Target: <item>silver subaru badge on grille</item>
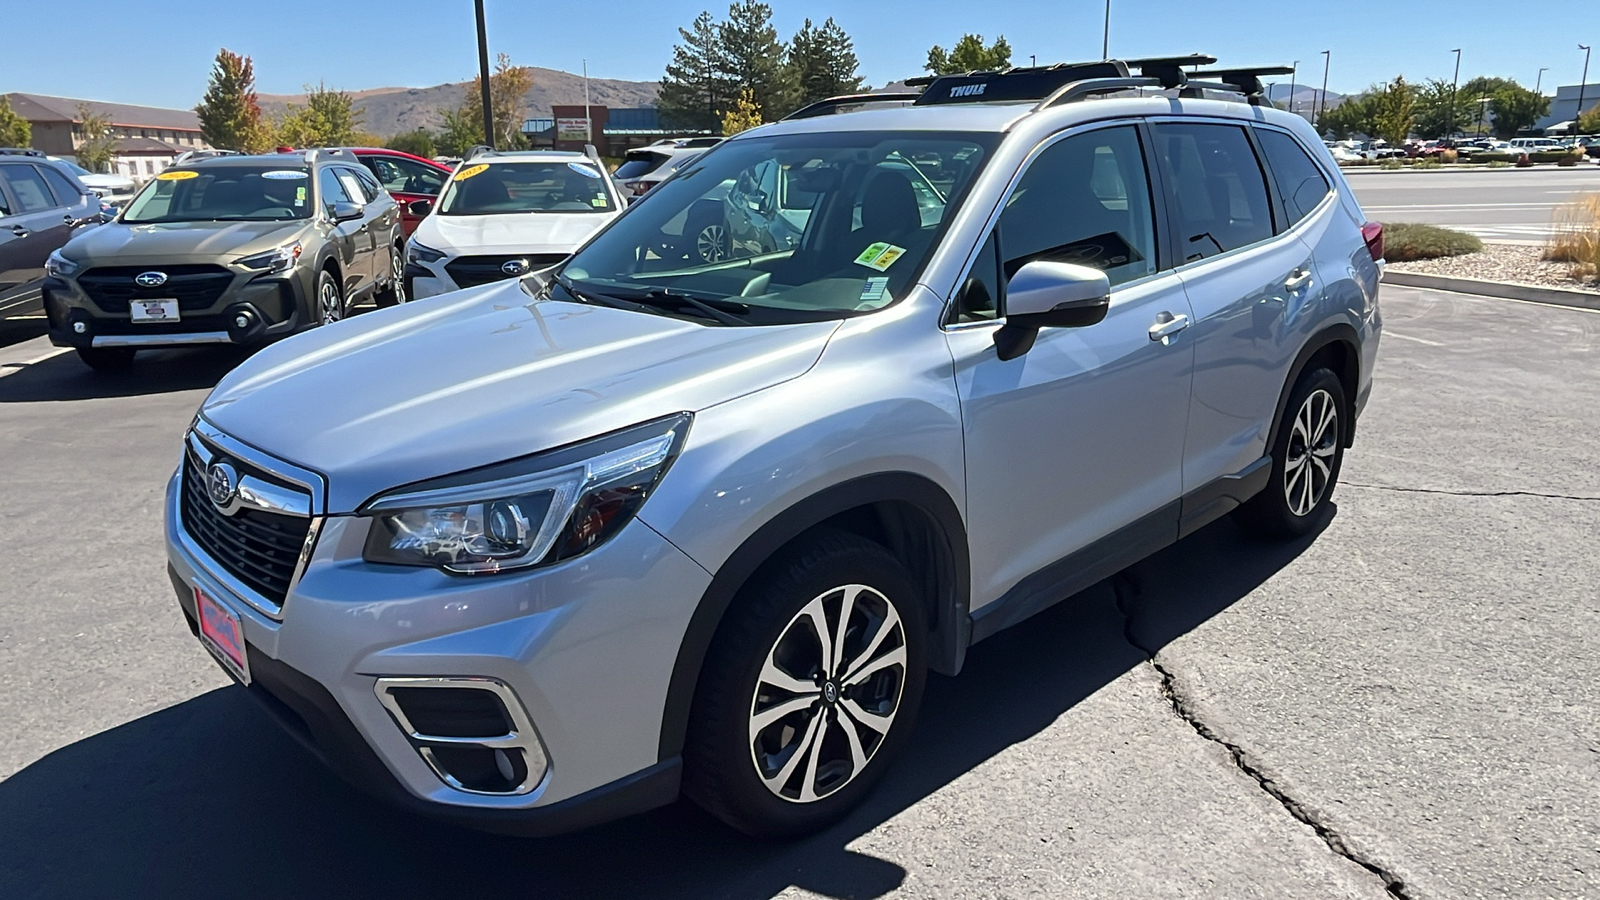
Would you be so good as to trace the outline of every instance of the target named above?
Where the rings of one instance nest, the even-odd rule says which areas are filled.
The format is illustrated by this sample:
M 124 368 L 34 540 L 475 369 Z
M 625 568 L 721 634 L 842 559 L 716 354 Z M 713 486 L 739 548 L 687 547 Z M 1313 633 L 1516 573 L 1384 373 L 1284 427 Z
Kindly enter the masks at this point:
M 138 286 L 151 288 L 163 286 L 168 279 L 167 273 L 158 271 L 148 271 L 139 274 L 133 279 Z
M 531 266 L 528 260 L 524 259 L 513 259 L 502 264 L 501 269 L 503 273 L 512 276 L 518 276 L 526 273 L 531 270 Z
M 228 463 L 217 462 L 210 465 L 207 471 L 207 488 L 210 499 L 220 509 L 227 512 L 237 496 L 239 480 L 237 470 Z

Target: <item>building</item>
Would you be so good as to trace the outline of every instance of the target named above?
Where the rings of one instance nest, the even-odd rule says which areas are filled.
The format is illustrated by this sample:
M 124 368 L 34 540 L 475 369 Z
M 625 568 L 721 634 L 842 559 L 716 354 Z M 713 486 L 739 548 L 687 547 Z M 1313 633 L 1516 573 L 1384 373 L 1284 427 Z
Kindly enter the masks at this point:
M 532 148 L 582 151 L 586 143 L 593 143 L 600 155 L 606 157 L 621 157 L 629 149 L 644 146 L 665 138 L 698 136 L 712 133 L 703 130 L 676 128 L 662 122 L 655 107 L 610 109 L 601 105 L 560 105 L 552 107 L 552 117 L 525 119 L 521 130 Z
M 50 155 L 76 159 L 77 148 L 85 141 L 80 107 L 86 107 L 91 114 L 109 118 L 112 132 L 118 139 L 113 149 L 112 171 L 142 181 L 158 173 L 178 155 L 188 150 L 209 149 L 201 133 L 198 117 L 193 111 L 79 100 L 24 93 L 5 94 L 14 112 L 31 123 L 33 147 Z
M 1551 104 L 1549 113 L 1535 124 L 1535 129 L 1555 133 L 1565 133 L 1570 132 L 1579 114 L 1578 106 L 1581 92 L 1584 112 L 1594 109 L 1600 102 L 1600 84 L 1587 84 L 1581 85 L 1559 86 Z

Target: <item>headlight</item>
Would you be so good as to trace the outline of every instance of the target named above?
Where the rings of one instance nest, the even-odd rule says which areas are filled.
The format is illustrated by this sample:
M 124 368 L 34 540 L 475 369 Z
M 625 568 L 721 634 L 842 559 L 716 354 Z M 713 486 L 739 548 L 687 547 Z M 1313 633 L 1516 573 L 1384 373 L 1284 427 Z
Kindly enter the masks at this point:
M 45 270 L 47 275 L 59 277 L 69 276 L 77 272 L 80 267 L 79 263 L 69 260 L 60 255 L 59 251 L 53 251 L 48 257 L 45 264 Z
M 275 273 L 287 270 L 299 259 L 303 249 L 301 243 L 296 242 L 280 248 L 235 260 L 234 264 L 247 268 Z
M 359 511 L 372 519 L 364 554 L 367 562 L 436 567 L 457 574 L 492 573 L 551 563 L 581 554 L 612 536 L 636 514 L 681 448 L 692 417 L 684 412 L 573 446 L 416 485 L 372 500 Z
M 419 264 L 436 262 L 444 259 L 447 254 L 412 241 L 407 246 L 406 258 L 407 262 Z

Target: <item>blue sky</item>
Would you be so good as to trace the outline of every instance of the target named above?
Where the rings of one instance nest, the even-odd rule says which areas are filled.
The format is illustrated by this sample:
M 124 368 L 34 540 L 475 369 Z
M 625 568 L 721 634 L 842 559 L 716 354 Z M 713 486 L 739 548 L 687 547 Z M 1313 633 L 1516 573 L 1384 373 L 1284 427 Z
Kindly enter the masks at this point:
M 160 4 L 149 9 L 101 0 L 57 0 L 46 5 L 18 2 L 7 17 L 17 34 L 95 34 L 93 57 L 65 51 L 61 41 L 12 41 L 0 61 L 0 90 L 189 108 L 200 98 L 213 54 L 221 46 L 253 56 L 262 93 L 291 93 L 320 80 L 347 91 L 384 86 L 426 86 L 470 77 L 476 66 L 472 4 L 466 0 L 410 0 L 313 6 L 238 3 Z M 1322 81 L 1322 50 L 1332 50 L 1330 89 L 1347 93 L 1402 72 L 1409 80 L 1451 76 L 1455 47 L 1463 48 L 1462 79 L 1481 73 L 1512 77 L 1531 87 L 1540 66 L 1549 66 L 1542 85 L 1576 84 L 1584 58 L 1576 44 L 1600 41 L 1600 19 L 1583 3 L 1533 12 L 1496 0 L 1448 0 L 1442 4 L 1367 0 L 1201 3 L 1160 0 L 1112 0 L 1111 55 L 1127 57 L 1205 51 L 1229 63 L 1300 63 L 1302 84 Z M 930 44 L 950 45 L 965 31 L 1008 37 L 1018 63 L 1099 57 L 1104 3 L 1013 0 L 974 3 L 943 0 L 878 4 L 837 0 L 771 0 L 781 37 L 786 38 L 804 19 L 833 17 L 854 37 L 864 76 L 875 85 L 919 72 Z M 591 76 L 658 81 L 678 33 L 707 3 L 682 0 L 612 4 L 487 0 L 491 53 L 507 52 L 515 62 L 577 72 L 586 57 Z M 1600 78 L 1600 58 L 1589 77 Z M 726 6 L 708 6 L 719 17 Z

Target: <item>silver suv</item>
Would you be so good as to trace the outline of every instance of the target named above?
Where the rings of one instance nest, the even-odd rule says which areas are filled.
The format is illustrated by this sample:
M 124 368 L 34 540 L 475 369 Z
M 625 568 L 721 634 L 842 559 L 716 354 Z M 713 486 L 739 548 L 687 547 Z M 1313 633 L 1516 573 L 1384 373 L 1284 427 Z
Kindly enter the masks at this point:
M 540 833 L 569 829 L 689 797 L 744 832 L 788 835 L 822 827 L 855 806 L 908 739 L 928 671 L 956 674 L 969 647 L 1227 514 L 1268 535 L 1303 535 L 1320 527 L 1370 385 L 1378 346 L 1381 229 L 1367 221 L 1317 136 L 1301 118 L 1258 105 L 1261 71 L 1184 72 L 1188 59 L 1099 63 L 940 78 L 912 97 L 828 102 L 726 141 L 671 178 L 554 269 L 372 314 L 267 347 L 228 376 L 203 405 L 167 494 L 166 540 L 178 599 L 203 645 L 287 727 L 349 777 L 414 809 L 495 830 Z M 715 264 L 656 252 L 695 204 L 758 172 L 774 174 L 773 189 L 798 232 L 792 245 L 736 244 Z M 929 214 L 907 174 L 909 161 L 934 184 L 943 205 Z

